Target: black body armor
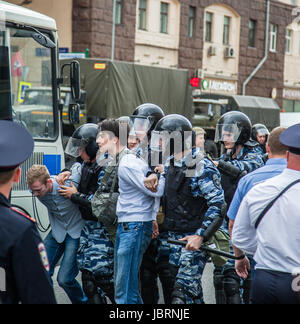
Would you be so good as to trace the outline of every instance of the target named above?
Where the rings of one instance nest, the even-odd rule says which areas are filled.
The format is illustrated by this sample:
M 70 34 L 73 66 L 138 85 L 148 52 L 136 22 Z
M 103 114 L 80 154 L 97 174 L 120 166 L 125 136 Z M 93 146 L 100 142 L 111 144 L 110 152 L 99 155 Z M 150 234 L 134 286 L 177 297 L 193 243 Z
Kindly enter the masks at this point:
M 178 232 L 193 232 L 200 228 L 206 212 L 208 208 L 206 201 L 203 197 L 193 197 L 190 186 L 190 177 L 186 177 L 185 171 L 188 168 L 174 166 L 170 165 L 166 177 L 165 190 L 165 194 L 163 198 L 163 209 L 165 216 L 163 227 L 164 230 Z
M 85 195 L 91 195 L 95 193 L 98 187 L 98 177 L 102 167 L 95 162 L 93 163 L 85 163 L 82 169 L 81 180 L 78 189 L 78 193 L 72 194 L 71 199 L 73 203 L 77 204 L 80 211 L 83 219 L 88 220 L 97 221 L 97 219 L 92 213 L 91 202 L 86 199 Z
M 81 179 L 78 190 L 79 192 L 87 195 L 94 194 L 96 191 L 98 187 L 98 178 L 100 171 L 102 167 L 100 166 L 95 162 L 96 163 L 85 163 L 82 169 Z

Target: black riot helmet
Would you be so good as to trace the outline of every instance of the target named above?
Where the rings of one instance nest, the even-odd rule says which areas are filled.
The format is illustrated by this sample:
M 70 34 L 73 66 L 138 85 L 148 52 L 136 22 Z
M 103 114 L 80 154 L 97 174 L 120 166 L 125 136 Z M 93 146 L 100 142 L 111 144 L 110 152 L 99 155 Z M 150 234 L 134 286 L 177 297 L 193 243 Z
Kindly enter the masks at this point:
M 257 141 L 257 136 L 267 135 L 266 136 L 266 141 L 269 134 L 270 134 L 268 129 L 267 128 L 264 124 L 254 124 L 252 128 L 251 137 L 253 140 Z
M 83 150 L 84 148 L 91 161 L 95 158 L 98 150 L 98 145 L 96 142 L 98 131 L 98 125 L 91 123 L 87 123 L 82 125 L 75 130 L 71 138 L 70 138 L 66 147 L 65 153 L 72 156 L 76 158 L 80 156 L 82 148 Z
M 134 111 L 131 117 L 130 116 L 131 123 L 130 127 L 132 132 L 134 132 L 138 135 L 139 132 L 142 132 L 147 133 L 149 139 L 151 135 L 151 132 L 155 127 L 158 121 L 165 116 L 165 115 L 162 109 L 158 106 L 154 104 L 150 103 L 145 103 L 143 104 L 138 106 Z
M 164 151 L 169 145 L 171 152 L 170 150 L 170 154 L 182 152 L 193 147 L 195 142 L 195 135 L 192 126 L 191 122 L 185 117 L 181 115 L 177 114 L 172 114 L 164 117 L 157 123 L 152 133 L 150 146 L 151 150 L 156 151 Z
M 215 138 L 215 142 L 223 142 L 227 140 L 229 142 L 234 142 L 236 146 L 240 144 L 242 145 L 249 141 L 251 134 L 251 130 L 252 126 L 249 117 L 245 114 L 239 111 L 230 111 L 221 116 L 216 126 Z

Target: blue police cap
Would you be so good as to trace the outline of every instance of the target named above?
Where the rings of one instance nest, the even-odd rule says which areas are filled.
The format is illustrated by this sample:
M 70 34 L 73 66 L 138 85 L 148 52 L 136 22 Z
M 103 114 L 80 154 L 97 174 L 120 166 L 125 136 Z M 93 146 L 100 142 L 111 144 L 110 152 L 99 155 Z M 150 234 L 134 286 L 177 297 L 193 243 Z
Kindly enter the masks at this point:
M 34 146 L 34 142 L 32 137 L 30 133 L 22 126 L 12 121 L 0 120 L 0 171 L 7 171 L 15 168 L 29 158 L 33 151 Z
M 288 128 L 283 132 L 281 133 L 280 137 L 280 141 L 283 145 L 287 146 L 289 151 L 295 154 L 300 154 L 300 123 L 298 123 Z

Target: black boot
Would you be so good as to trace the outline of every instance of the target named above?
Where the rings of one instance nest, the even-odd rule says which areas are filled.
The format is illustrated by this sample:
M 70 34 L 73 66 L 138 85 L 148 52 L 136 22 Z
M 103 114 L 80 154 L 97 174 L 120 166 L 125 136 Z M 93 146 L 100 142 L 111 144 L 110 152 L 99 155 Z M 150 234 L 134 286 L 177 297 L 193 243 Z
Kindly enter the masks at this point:
M 102 296 L 98 291 L 97 285 L 94 276 L 91 272 L 87 271 L 83 271 L 82 274 L 82 284 L 84 292 L 88 299 L 88 304 L 107 304 L 105 297 Z
M 215 290 L 215 294 L 216 304 L 226 304 L 226 298 L 224 290 L 224 285 L 223 287 L 224 281 L 224 276 L 221 269 L 215 269 L 214 272 L 214 281 L 213 279 Z
M 229 269 L 224 272 L 224 290 L 226 298 L 226 303 L 229 304 L 241 304 L 240 289 L 240 279 L 236 273 L 234 269 Z

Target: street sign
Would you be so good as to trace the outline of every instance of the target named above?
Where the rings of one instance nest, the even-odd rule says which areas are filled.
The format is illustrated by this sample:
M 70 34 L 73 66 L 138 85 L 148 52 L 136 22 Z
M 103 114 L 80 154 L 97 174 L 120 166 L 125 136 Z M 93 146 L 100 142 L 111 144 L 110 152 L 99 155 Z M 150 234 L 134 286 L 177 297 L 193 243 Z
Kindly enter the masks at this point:
M 20 81 L 19 83 L 18 100 L 19 103 L 23 103 L 25 94 L 25 90 L 29 88 L 31 88 L 31 83 L 23 81 Z
M 59 59 L 65 59 L 80 58 L 84 58 L 86 57 L 85 53 L 81 52 L 77 53 L 59 53 Z

